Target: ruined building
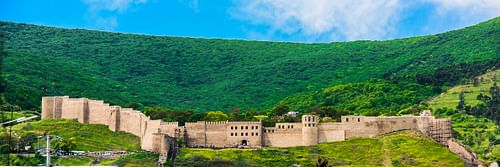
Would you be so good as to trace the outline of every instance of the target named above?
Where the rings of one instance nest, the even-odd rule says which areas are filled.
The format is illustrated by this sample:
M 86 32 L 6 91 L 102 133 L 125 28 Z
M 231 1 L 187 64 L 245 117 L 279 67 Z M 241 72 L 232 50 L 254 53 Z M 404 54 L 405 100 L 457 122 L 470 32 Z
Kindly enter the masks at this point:
M 42 97 L 42 119 L 75 119 L 82 123 L 97 124 L 103 124 L 108 126 L 110 130 L 127 132 L 137 136 L 141 139 L 141 147 L 145 150 L 167 155 L 173 139 L 182 139 L 188 147 L 212 147 L 217 148 L 241 146 L 256 148 L 271 146 L 276 147 L 299 146 L 307 146 L 325 142 L 340 141 L 354 137 L 370 137 L 399 130 L 410 129 L 421 131 L 443 145 L 448 145 L 448 141 L 452 138 L 450 120 L 446 119 L 438 119 L 430 115 L 412 116 L 377 117 L 355 116 L 341 116 L 341 122 L 320 123 L 320 117 L 312 115 L 303 115 L 301 123 L 278 123 L 273 127 L 264 127 L 261 122 L 208 122 L 202 121 L 185 123 L 185 126 L 178 126 L 177 122 L 163 122 L 159 120 L 152 120 L 141 112 L 128 108 L 122 108 L 118 106 L 112 106 L 102 101 L 83 98 L 70 98 L 66 96 Z

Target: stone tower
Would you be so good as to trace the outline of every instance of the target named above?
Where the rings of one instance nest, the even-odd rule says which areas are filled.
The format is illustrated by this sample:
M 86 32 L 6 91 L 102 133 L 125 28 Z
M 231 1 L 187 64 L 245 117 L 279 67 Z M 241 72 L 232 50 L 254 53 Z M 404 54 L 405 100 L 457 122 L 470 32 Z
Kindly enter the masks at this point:
M 307 146 L 311 145 L 315 145 L 319 143 L 318 128 L 319 117 L 314 115 L 303 115 L 302 118 L 302 145 Z

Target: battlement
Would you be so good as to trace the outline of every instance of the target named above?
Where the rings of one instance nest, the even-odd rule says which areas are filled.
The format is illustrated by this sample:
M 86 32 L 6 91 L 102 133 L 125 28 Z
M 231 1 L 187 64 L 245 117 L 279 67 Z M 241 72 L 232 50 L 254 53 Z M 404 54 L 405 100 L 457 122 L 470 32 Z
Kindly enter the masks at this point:
M 215 122 L 205 122 L 206 125 L 226 125 L 227 123 L 227 121 L 219 121 Z
M 159 149 L 164 146 L 166 138 L 161 136 L 169 136 L 168 140 L 184 139 L 186 145 L 193 147 L 237 147 L 241 146 L 254 148 L 269 146 L 280 147 L 313 145 L 325 142 L 339 141 L 355 137 L 371 137 L 382 134 L 405 129 L 419 130 L 443 145 L 448 145 L 451 138 L 451 121 L 447 119 L 437 119 L 428 113 L 420 116 L 399 116 L 381 117 L 359 116 L 341 116 L 341 122 L 321 123 L 319 117 L 315 115 L 303 115 L 300 123 L 276 123 L 274 127 L 264 127 L 260 121 L 237 121 L 233 122 L 225 121 L 208 121 L 186 122 L 184 126 L 179 126 L 178 122 L 164 122 L 160 120 L 152 120 L 141 112 L 130 108 L 122 108 L 118 106 L 112 106 L 101 100 L 95 100 L 84 98 L 71 98 L 67 96 L 42 97 L 42 119 L 75 119 L 82 123 L 101 124 L 107 125 L 111 131 L 124 131 L 138 136 L 141 140 L 141 147 L 146 150 L 166 154 Z
M 160 121 L 160 125 L 170 126 L 174 126 L 177 127 L 178 126 L 178 122 L 164 122 L 160 120 L 158 121 Z

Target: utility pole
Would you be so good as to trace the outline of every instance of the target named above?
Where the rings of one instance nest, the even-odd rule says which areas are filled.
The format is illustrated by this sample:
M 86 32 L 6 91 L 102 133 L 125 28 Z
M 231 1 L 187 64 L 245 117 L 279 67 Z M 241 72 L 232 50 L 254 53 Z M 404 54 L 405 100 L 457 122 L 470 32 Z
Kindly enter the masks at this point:
M 8 159 L 8 163 L 9 167 L 11 165 L 10 158 L 11 149 L 12 133 L 12 121 L 9 126 L 9 146 Z M 10 120 L 13 120 L 13 107 L 11 107 L 11 115 Z
M 51 166 L 50 163 L 51 165 L 50 158 L 50 137 L 47 133 L 46 138 L 47 142 L 46 153 L 46 167 L 50 167 Z

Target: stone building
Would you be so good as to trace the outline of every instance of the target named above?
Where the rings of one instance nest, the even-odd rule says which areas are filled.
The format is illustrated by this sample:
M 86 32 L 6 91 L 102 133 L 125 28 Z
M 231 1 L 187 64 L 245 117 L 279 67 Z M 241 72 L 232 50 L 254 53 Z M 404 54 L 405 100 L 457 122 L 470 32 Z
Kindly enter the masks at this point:
M 75 119 L 82 123 L 99 124 L 107 125 L 111 131 L 123 131 L 138 136 L 141 140 L 141 146 L 144 150 L 157 152 L 166 156 L 175 140 L 183 140 L 188 147 L 210 147 L 214 148 L 237 147 L 249 147 L 253 148 L 270 147 L 307 146 L 325 142 L 340 141 L 354 137 L 369 137 L 400 130 L 411 129 L 421 131 L 445 146 L 451 138 L 451 124 L 449 119 L 438 119 L 430 115 L 412 116 L 376 117 L 358 116 L 342 116 L 340 122 L 321 123 L 319 116 L 309 115 L 303 115 L 301 123 L 276 123 L 274 127 L 264 127 L 261 122 L 231 122 L 227 121 L 219 122 L 208 122 L 202 121 L 185 123 L 185 126 L 178 126 L 178 122 L 163 122 L 159 120 L 152 120 L 141 112 L 128 108 L 122 108 L 118 106 L 112 106 L 102 101 L 83 98 L 70 98 L 66 96 L 42 97 L 42 119 Z

